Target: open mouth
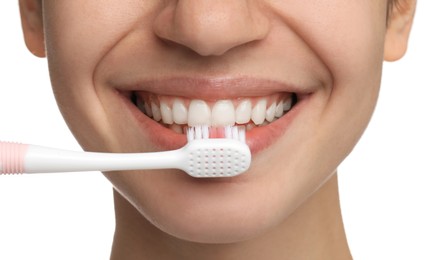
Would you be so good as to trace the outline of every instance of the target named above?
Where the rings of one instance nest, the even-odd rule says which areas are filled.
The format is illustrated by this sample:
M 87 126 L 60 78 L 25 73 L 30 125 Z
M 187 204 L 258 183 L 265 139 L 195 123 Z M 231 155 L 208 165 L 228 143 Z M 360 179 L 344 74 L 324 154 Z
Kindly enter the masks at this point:
M 205 100 L 155 94 L 150 92 L 140 91 L 133 91 L 129 95 L 132 102 L 141 112 L 156 122 L 178 134 L 184 134 L 187 127 L 198 126 L 208 126 L 212 128 L 222 128 L 228 126 L 244 126 L 248 132 L 256 128 L 262 127 L 271 124 L 287 114 L 297 103 L 298 99 L 296 93 L 283 92 L 261 97 L 247 97 L 232 99 L 223 99 L 211 101 Z
M 169 78 L 137 81 L 131 84 L 113 83 L 119 96 L 136 121 L 142 134 L 149 137 L 149 141 L 154 145 L 155 149 L 164 150 L 177 149 L 183 146 L 187 141 L 186 128 L 197 126 L 210 126 L 211 139 L 224 137 L 225 133 L 218 130 L 230 126 L 244 127 L 246 131 L 245 140 L 253 154 L 260 152 L 273 144 L 287 132 L 291 123 L 303 109 L 314 92 L 316 88 L 312 86 L 297 86 L 274 81 L 251 78 L 216 78 L 212 79 L 184 78 Z

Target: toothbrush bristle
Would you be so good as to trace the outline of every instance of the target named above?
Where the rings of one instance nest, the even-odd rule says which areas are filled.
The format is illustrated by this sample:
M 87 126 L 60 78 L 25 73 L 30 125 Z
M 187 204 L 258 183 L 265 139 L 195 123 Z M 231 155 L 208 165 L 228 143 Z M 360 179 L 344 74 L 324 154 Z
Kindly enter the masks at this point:
M 245 133 L 246 129 L 245 126 L 231 126 L 221 127 L 199 126 L 195 126 L 193 127 L 189 127 L 186 129 L 186 133 L 188 141 L 215 138 L 224 138 L 237 140 L 245 143 Z

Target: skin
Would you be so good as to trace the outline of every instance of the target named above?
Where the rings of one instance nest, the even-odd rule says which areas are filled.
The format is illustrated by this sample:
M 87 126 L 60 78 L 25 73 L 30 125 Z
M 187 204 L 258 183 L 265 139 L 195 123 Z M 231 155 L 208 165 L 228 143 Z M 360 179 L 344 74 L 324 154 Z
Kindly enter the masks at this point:
M 20 0 L 21 14 L 26 44 L 33 54 L 48 58 L 53 89 L 60 109 L 71 130 L 84 149 L 92 151 L 127 152 L 156 151 L 160 149 L 124 106 L 116 82 L 123 82 L 136 77 L 160 78 L 174 76 L 184 76 L 213 79 L 246 76 L 292 83 L 308 89 L 309 100 L 296 115 L 285 133 L 275 139 L 272 145 L 254 155 L 251 168 L 243 177 L 221 181 L 196 180 L 176 171 L 132 173 L 104 173 L 115 187 L 116 229 L 111 259 L 350 259 L 339 206 L 336 168 L 353 148 L 369 122 L 378 97 L 383 59 L 395 61 L 405 53 L 416 1 L 401 0 L 387 17 L 388 2 L 384 0 L 341 1 L 337 0 L 312 1 L 307 4 L 296 0 L 280 1 L 223 1 L 176 0 L 166 1 L 126 0 L 88 1 L 50 1 Z M 194 91 L 202 92 L 201 86 Z

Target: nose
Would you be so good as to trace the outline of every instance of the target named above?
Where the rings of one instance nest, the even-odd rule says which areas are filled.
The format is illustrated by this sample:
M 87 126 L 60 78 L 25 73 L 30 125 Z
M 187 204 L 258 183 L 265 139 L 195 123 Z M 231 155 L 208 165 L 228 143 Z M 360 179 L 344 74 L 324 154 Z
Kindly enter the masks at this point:
M 161 11 L 156 18 L 154 22 L 154 32 L 161 39 L 182 45 L 203 56 L 221 55 L 236 47 L 265 38 L 269 30 L 269 22 L 266 16 L 255 3 L 257 1 L 243 0 L 175 0 L 168 3 Z

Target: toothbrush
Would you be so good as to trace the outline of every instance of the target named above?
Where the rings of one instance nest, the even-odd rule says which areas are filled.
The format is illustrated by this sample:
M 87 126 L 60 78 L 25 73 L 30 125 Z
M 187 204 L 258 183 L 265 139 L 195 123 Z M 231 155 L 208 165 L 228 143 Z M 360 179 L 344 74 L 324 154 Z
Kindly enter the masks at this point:
M 210 128 L 206 126 L 197 126 L 186 129 L 188 141 L 186 145 L 180 149 L 169 151 L 146 153 L 105 153 L 69 151 L 33 145 L 0 142 L 0 174 L 40 173 L 59 172 L 98 171 L 137 170 L 146 169 L 179 169 L 184 171 L 192 177 L 232 177 L 244 172 L 250 167 L 251 155 L 249 147 L 245 144 L 245 127 L 225 127 L 225 138 L 210 138 Z

